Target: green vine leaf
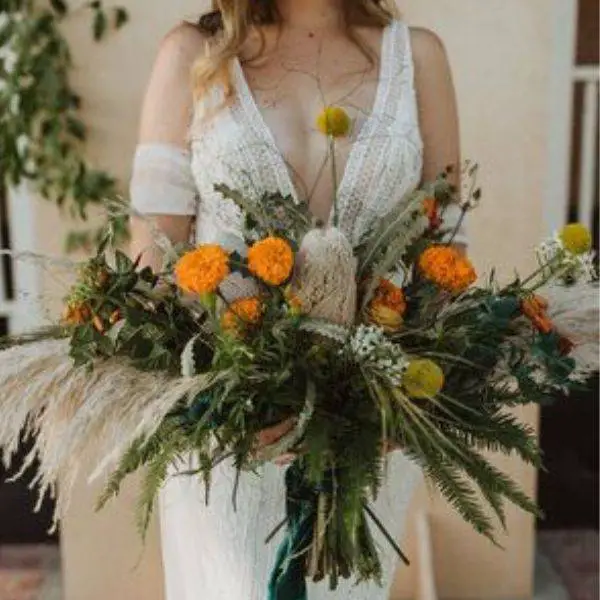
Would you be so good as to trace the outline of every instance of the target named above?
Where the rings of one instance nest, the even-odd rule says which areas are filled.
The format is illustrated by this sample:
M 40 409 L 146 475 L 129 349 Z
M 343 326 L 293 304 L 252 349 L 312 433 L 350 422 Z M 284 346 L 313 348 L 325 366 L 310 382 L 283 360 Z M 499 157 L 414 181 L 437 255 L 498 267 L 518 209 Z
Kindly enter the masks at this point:
M 98 9 L 95 14 L 93 22 L 93 35 L 95 40 L 100 41 L 104 36 L 106 32 L 108 25 L 106 15 L 101 9 Z
M 129 20 L 129 15 L 126 9 L 118 6 L 115 10 L 115 14 L 114 25 L 116 29 L 119 29 L 125 25 Z
M 67 126 L 69 133 L 79 140 L 84 141 L 86 137 L 86 129 L 84 124 L 79 119 L 72 117 L 68 117 L 66 121 L 67 121 Z
M 71 86 L 70 75 L 73 67 L 70 47 L 60 28 L 61 20 L 70 12 L 66 0 L 49 0 L 45 7 L 30 0 L 7 2 L 1 14 L 0 43 L 3 53 L 0 67 L 0 185 L 16 186 L 27 181 L 34 191 L 66 211 L 71 216 L 86 222 L 91 208 L 107 208 L 119 195 L 117 182 L 111 175 L 88 165 L 83 157 L 83 149 L 87 128 L 80 117 L 81 99 Z M 101 2 L 96 0 L 84 6 L 92 12 L 92 29 L 95 40 L 103 38 L 110 27 L 121 28 L 128 18 L 127 10 L 115 7 L 109 17 Z M 67 241 L 68 250 L 91 246 L 100 234 L 99 230 L 69 234 Z M 107 219 L 113 231 L 124 240 L 127 236 L 126 220 L 107 211 Z

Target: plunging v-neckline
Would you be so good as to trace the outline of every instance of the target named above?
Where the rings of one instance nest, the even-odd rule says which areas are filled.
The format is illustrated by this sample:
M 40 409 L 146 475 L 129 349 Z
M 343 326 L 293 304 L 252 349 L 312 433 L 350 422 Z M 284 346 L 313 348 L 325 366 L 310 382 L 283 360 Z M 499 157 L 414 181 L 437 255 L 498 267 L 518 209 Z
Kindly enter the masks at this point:
M 291 195 L 295 202 L 299 202 L 300 198 L 284 156 L 269 125 L 268 125 L 251 89 L 239 58 L 235 57 L 233 63 L 236 93 L 237 99 L 244 111 L 252 127 L 259 136 L 272 150 L 281 181 L 288 189 L 280 191 Z M 353 172 L 353 165 L 357 158 L 359 147 L 370 131 L 373 120 L 382 112 L 385 106 L 387 83 L 386 65 L 389 60 L 388 53 L 389 40 L 392 23 L 384 28 L 381 41 L 378 74 L 378 78 L 373 105 L 355 140 L 351 145 L 341 178 L 337 185 L 338 205 L 339 209 L 340 198 L 345 194 L 349 184 L 349 173 Z M 334 210 L 332 205 L 329 210 L 329 222 L 331 222 Z

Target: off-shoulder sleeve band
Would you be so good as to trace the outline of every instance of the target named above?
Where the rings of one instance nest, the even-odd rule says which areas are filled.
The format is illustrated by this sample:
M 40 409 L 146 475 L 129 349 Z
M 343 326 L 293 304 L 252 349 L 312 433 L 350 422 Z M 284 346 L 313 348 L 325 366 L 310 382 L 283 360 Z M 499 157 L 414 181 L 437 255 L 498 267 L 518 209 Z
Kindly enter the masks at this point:
M 132 206 L 135 210 L 143 214 L 196 215 L 198 207 L 199 197 L 192 173 L 190 152 L 176 146 L 167 144 L 142 144 L 137 147 L 133 163 L 132 178 L 130 184 L 130 194 Z

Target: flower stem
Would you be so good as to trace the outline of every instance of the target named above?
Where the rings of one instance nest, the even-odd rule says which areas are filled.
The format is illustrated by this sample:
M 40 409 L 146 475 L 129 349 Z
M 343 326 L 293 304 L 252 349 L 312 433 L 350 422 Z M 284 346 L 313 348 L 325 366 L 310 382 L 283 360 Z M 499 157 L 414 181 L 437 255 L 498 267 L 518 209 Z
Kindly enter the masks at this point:
M 409 560 L 396 543 L 388 531 L 378 518 L 370 508 L 365 501 L 364 505 L 364 509 L 367 515 L 368 515 L 390 544 L 399 557 L 404 563 L 405 565 L 410 566 L 410 562 Z
M 336 228 L 339 222 L 338 205 L 338 180 L 336 156 L 335 147 L 335 138 L 333 135 L 329 135 L 329 150 L 331 158 L 332 171 L 333 187 L 333 224 Z
M 457 223 L 452 231 L 450 236 L 446 244 L 448 246 L 452 245 L 456 236 L 458 233 L 464 221 L 466 214 L 467 210 L 464 206 L 461 209 L 461 214 Z
M 548 270 L 550 272 L 534 287 L 537 289 L 555 277 L 556 274 L 555 267 L 559 267 L 565 258 L 565 253 L 562 251 L 556 254 L 551 260 L 542 265 L 521 282 L 521 286 L 524 288 L 528 284 L 536 279 L 541 274 Z

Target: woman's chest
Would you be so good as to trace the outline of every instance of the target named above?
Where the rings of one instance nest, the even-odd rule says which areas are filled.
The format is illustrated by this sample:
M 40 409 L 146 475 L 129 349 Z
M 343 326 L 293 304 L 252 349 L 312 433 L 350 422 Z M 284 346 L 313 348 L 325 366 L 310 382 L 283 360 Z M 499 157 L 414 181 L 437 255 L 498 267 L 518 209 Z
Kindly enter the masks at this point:
M 193 129 L 195 173 L 201 184 L 201 194 L 209 193 L 215 178 L 228 180 L 232 184 L 253 190 L 278 191 L 308 202 L 313 213 L 324 221 L 330 216 L 332 199 L 336 195 L 343 210 L 355 214 L 380 203 L 382 211 L 396 190 L 400 195 L 420 174 L 420 144 L 410 77 L 406 76 L 401 56 L 395 57 L 391 50 L 398 51 L 398 44 L 392 44 L 399 31 L 387 31 L 383 38 L 373 41 L 373 47 L 379 45 L 372 63 L 354 46 L 324 46 L 317 52 L 312 48 L 281 52 L 268 60 L 252 61 L 233 61 L 231 74 L 234 92 L 230 103 L 211 118 L 207 128 L 200 124 Z M 349 115 L 352 126 L 348 136 L 337 138 L 333 149 L 326 136 L 317 127 L 317 117 L 324 106 L 341 106 Z
M 307 37 L 305 44 L 282 41 L 275 51 L 271 52 L 261 61 L 242 62 L 237 83 L 242 95 L 246 94 L 257 109 L 256 117 L 263 132 L 283 158 L 299 193 L 309 201 L 314 212 L 323 217 L 328 211 L 334 185 L 339 185 L 352 147 L 367 116 L 372 112 L 379 85 L 379 49 L 368 59 L 360 48 L 348 40 L 335 40 L 315 42 Z M 327 138 L 317 126 L 317 118 L 327 106 L 342 107 L 350 119 L 351 127 L 348 134 L 337 139 L 334 150 L 337 169 L 333 170 L 332 149 Z

